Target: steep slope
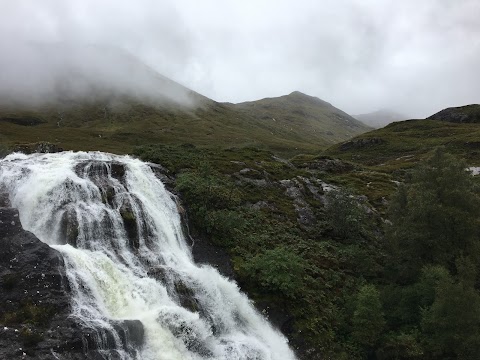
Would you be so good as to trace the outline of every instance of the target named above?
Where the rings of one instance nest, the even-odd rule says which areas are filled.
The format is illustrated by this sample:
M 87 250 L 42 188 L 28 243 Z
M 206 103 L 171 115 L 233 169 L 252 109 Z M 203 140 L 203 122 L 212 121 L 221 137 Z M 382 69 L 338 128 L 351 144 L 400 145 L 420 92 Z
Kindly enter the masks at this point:
M 353 115 L 353 117 L 367 125 L 376 128 L 380 128 L 386 126 L 386 125 L 395 121 L 399 121 L 410 118 L 409 117 L 399 113 L 389 110 L 383 109 L 374 112 L 363 114 Z
M 272 130 L 272 134 L 295 138 L 299 141 L 312 142 L 321 145 L 333 144 L 369 130 L 370 128 L 359 121 L 328 103 L 318 98 L 307 95 L 297 91 L 287 95 L 274 98 L 266 98 L 258 101 L 246 102 L 235 105 L 235 108 L 239 110 L 244 114 L 252 117 L 258 120 L 262 125 Z
M 325 151 L 328 155 L 350 160 L 366 165 L 380 166 L 386 169 L 396 169 L 409 166 L 422 158 L 435 147 L 443 146 L 451 153 L 467 160 L 470 165 L 478 165 L 480 161 L 478 157 L 480 149 L 480 124 L 475 121 L 479 105 L 471 105 L 463 107 L 446 109 L 426 119 L 420 120 L 410 120 L 392 123 L 383 128 L 363 134 L 343 143 L 337 144 Z

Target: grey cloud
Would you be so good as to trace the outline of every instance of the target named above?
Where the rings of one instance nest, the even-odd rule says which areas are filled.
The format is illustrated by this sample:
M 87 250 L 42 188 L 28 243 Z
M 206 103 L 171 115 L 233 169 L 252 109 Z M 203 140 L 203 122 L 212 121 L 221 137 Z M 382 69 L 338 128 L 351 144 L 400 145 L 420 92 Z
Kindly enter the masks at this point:
M 7 54 L 0 62 L 0 75 L 4 80 L 0 86 L 0 94 L 12 93 L 11 88 L 17 86 L 20 94 L 27 88 L 38 94 L 37 87 L 49 83 L 48 79 L 55 76 L 65 63 L 82 63 L 85 71 L 94 73 L 96 78 L 123 87 L 138 89 L 138 82 L 148 82 L 145 78 L 125 77 L 121 66 L 115 67 L 84 55 L 82 50 L 71 51 L 77 59 L 47 56 L 38 60 L 44 67 L 33 65 L 25 58 L 31 50 L 28 43 L 63 43 L 74 49 L 85 49 L 85 43 L 122 49 L 134 55 L 160 73 L 216 100 L 235 102 L 280 95 L 297 90 L 319 97 L 351 113 L 362 113 L 387 108 L 419 117 L 428 115 L 446 106 L 480 102 L 480 23 L 478 19 L 480 4 L 477 0 L 385 0 L 335 0 L 313 1 L 266 0 L 260 1 L 180 0 L 174 1 L 128 0 L 18 0 L 3 5 L 0 17 L 0 51 Z M 149 93 L 151 85 L 143 87 Z

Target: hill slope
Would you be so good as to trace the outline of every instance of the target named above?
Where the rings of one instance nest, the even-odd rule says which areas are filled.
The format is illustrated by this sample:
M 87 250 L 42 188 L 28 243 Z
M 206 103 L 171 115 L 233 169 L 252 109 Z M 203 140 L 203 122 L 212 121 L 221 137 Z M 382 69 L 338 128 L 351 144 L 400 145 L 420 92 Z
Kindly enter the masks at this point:
M 297 91 L 287 95 L 274 98 L 267 98 L 256 101 L 240 103 L 234 107 L 243 113 L 256 119 L 275 134 L 282 134 L 282 136 L 294 138 L 300 141 L 317 143 L 320 145 L 333 144 L 369 130 L 369 127 L 328 103 L 318 98 L 307 95 Z
M 480 143 L 480 124 L 473 120 L 469 122 L 459 120 L 464 119 L 465 108 L 471 110 L 471 119 L 475 114 L 474 110 L 479 108 L 478 104 L 464 107 L 446 109 L 426 119 L 420 120 L 410 120 L 392 123 L 383 128 L 365 133 L 350 140 L 333 146 L 324 152 L 329 155 L 363 164 L 395 169 L 409 166 L 422 158 L 435 147 L 443 146 L 451 153 L 467 160 L 470 165 L 479 165 Z
M 459 123 L 480 123 L 480 105 L 476 104 L 469 105 L 458 107 L 448 108 L 441 111 L 429 117 L 429 119 L 443 121 Z
M 255 146 L 286 154 L 317 151 L 336 142 L 342 141 L 369 129 L 365 126 L 329 104 L 317 99 L 298 93 L 275 99 L 268 99 L 238 105 L 215 102 L 159 74 L 129 54 L 114 50 L 95 47 L 85 47 L 82 51 L 55 47 L 41 46 L 30 56 L 44 59 L 31 74 L 39 77 L 27 82 L 22 78 L 19 84 L 10 79 L 15 86 L 10 93 L 0 92 L 0 143 L 10 147 L 45 141 L 54 143 L 65 149 L 82 150 L 99 150 L 120 153 L 131 152 L 134 146 L 150 143 L 212 145 L 223 147 L 242 146 Z M 82 56 L 90 61 L 78 61 Z M 26 97 L 21 98 L 21 93 L 29 93 Z

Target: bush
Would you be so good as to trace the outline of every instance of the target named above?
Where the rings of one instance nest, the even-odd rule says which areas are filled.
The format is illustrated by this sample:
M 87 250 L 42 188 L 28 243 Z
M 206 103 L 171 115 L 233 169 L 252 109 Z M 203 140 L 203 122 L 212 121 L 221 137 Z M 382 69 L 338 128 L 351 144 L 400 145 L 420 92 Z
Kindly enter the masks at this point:
M 247 261 L 243 266 L 242 270 L 248 278 L 258 284 L 272 292 L 279 292 L 290 298 L 294 298 L 301 297 L 301 291 L 303 287 L 308 263 L 301 257 L 293 252 L 288 248 L 280 246 L 271 250 L 267 250 L 263 253 L 256 256 Z

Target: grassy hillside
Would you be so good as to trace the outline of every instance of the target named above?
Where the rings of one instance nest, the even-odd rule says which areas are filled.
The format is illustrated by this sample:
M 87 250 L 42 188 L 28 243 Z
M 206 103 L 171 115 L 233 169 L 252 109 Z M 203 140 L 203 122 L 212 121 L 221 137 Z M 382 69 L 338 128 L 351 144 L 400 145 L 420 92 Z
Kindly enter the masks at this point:
M 480 105 L 476 104 L 473 104 L 464 106 L 444 109 L 428 118 L 430 119 L 450 122 L 461 123 L 480 123 Z
M 252 146 L 271 149 L 276 152 L 287 154 L 319 151 L 321 148 L 340 140 L 345 140 L 368 129 L 348 120 L 333 119 L 331 124 L 311 118 L 306 115 L 297 114 L 295 118 L 288 118 L 291 127 L 287 128 L 284 121 L 266 123 L 260 119 L 255 110 L 243 111 L 232 105 L 206 100 L 194 107 L 189 107 L 171 103 L 156 106 L 146 105 L 134 100 L 108 101 L 85 102 L 66 105 L 52 105 L 34 109 L 4 108 L 0 110 L 0 132 L 3 141 L 9 145 L 46 141 L 54 143 L 66 149 L 81 150 L 101 150 L 122 153 L 130 152 L 134 146 L 149 143 L 191 143 L 196 145 L 237 146 Z M 291 103 L 279 104 L 279 111 L 287 111 Z M 296 105 L 292 111 L 301 111 L 302 105 Z M 329 109 L 321 109 L 322 116 L 328 113 Z M 307 109 L 306 113 L 310 114 L 315 110 Z M 331 129 L 334 133 L 323 129 Z
M 322 146 L 338 142 L 369 130 L 369 127 L 328 103 L 318 98 L 306 95 L 298 91 L 287 95 L 275 98 L 267 98 L 251 102 L 246 102 L 235 105 L 235 108 L 239 110 L 244 114 L 254 118 L 271 130 L 273 134 L 289 138 L 293 138 L 299 141 L 309 143 L 316 143 Z
M 440 146 L 445 146 L 447 151 L 467 160 L 472 166 L 480 164 L 480 124 L 472 123 L 455 123 L 427 119 L 425 120 L 411 120 L 393 123 L 384 128 L 365 133 L 350 140 L 336 145 L 326 150 L 325 153 L 332 156 L 366 165 L 393 169 L 407 167 L 423 158 L 434 148 Z
M 0 94 L 0 142 L 9 147 L 43 141 L 54 143 L 63 149 L 82 150 L 100 150 L 118 153 L 130 153 L 136 145 L 159 143 L 168 144 L 191 143 L 200 146 L 252 146 L 271 150 L 286 155 L 291 155 L 304 152 L 313 153 L 328 146 L 368 130 L 369 128 L 327 103 L 300 93 L 293 93 L 287 96 L 236 105 L 215 102 L 159 74 L 129 54 L 109 49 L 86 47 L 77 56 L 88 56 L 92 63 L 85 64 L 64 48 L 41 48 L 58 68 L 51 76 L 45 76 L 41 89 L 37 89 L 39 80 L 34 78 L 30 87 L 14 89 L 9 94 Z M 38 72 L 52 71 L 48 68 Z

